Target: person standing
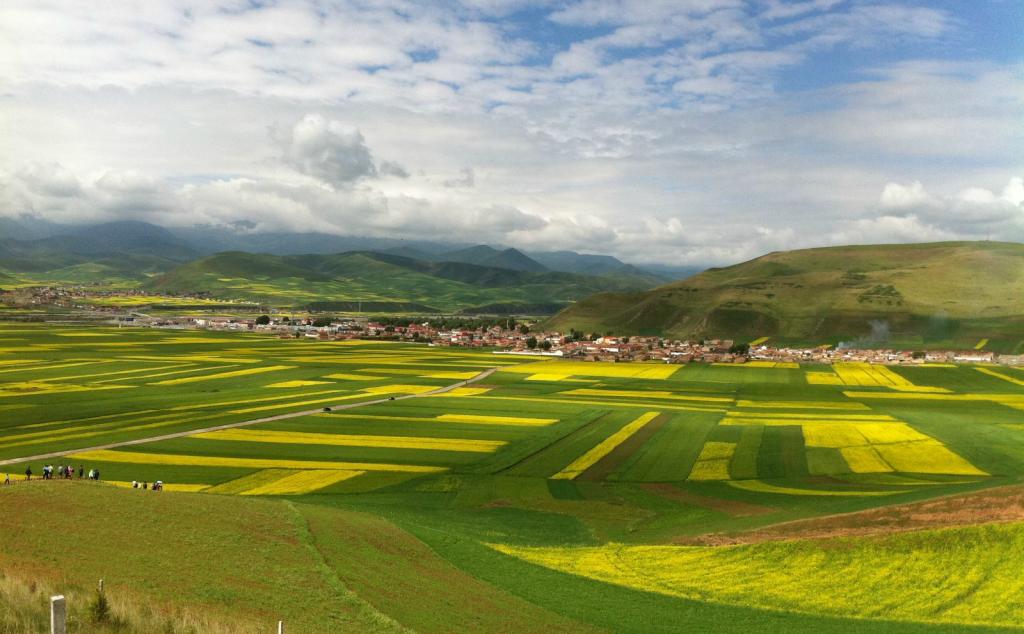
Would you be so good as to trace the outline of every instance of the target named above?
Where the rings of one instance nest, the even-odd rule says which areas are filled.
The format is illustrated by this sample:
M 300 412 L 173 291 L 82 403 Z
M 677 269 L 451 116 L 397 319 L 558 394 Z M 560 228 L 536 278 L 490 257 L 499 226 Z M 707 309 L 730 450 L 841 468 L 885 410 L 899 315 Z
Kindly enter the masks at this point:
M 10 475 L 9 473 L 5 473 L 4 483 L 4 487 L 11 484 Z
M 31 480 L 32 472 L 31 467 L 27 466 L 25 471 L 26 481 L 30 481 Z
M 78 477 L 79 479 L 83 478 L 84 474 L 84 467 L 80 464 L 78 471 Z

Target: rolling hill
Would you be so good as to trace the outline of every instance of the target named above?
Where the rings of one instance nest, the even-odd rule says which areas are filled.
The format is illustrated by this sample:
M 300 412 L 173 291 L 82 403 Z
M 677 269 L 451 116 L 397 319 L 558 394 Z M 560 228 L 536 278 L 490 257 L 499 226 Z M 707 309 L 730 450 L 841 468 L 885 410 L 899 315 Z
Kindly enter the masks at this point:
M 572 305 L 548 321 L 552 328 L 632 334 L 657 334 L 675 336 L 750 338 L 764 336 L 807 343 L 833 343 L 854 338 L 881 344 L 889 340 L 930 343 L 1006 334 L 1019 342 L 1024 332 L 1024 244 L 991 242 L 950 242 L 944 243 L 832 247 L 772 253 L 741 264 L 709 270 L 679 282 L 638 293 L 601 293 Z
M 524 306 L 551 312 L 571 301 L 602 291 L 628 291 L 649 288 L 658 283 L 659 278 L 641 273 L 591 276 L 549 271 L 533 272 L 447 261 L 435 262 L 376 252 L 350 252 L 341 254 L 280 256 L 239 252 L 225 252 L 190 262 L 144 282 L 144 288 L 154 291 L 179 294 L 204 293 L 220 299 L 241 299 L 292 307 L 311 307 L 321 310 L 351 310 L 352 304 L 365 303 L 368 310 L 381 312 L 392 310 L 452 311 L 497 313 L 520 312 Z

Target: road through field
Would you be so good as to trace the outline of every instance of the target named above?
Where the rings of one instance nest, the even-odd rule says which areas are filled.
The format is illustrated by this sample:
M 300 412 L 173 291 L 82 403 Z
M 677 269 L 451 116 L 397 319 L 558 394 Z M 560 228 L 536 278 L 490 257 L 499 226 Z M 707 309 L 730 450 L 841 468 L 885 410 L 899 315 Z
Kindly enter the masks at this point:
M 43 454 L 0 460 L 0 466 L 30 461 L 45 460 L 75 453 L 116 448 L 190 436 L 200 433 L 209 432 L 310 415 L 321 412 L 325 407 L 329 407 L 332 411 L 345 410 L 395 401 L 441 394 L 486 379 L 499 368 L 493 367 L 482 372 L 471 378 L 424 393 L 390 397 L 355 403 L 346 403 L 334 406 L 328 405 L 314 409 L 293 412 L 244 421 L 137 439 L 87 447 L 78 448 Z

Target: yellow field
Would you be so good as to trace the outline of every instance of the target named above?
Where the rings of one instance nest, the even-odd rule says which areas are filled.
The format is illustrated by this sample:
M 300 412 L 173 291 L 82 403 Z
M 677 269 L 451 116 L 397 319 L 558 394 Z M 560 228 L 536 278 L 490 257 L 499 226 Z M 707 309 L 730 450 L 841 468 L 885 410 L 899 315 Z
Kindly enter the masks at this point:
M 986 338 L 982 338 L 974 347 L 975 350 L 980 350 L 984 348 L 988 345 L 990 339 Z
M 583 405 L 594 405 L 602 407 L 619 407 L 631 409 L 642 408 L 652 408 L 667 409 L 675 411 L 687 411 L 721 413 L 727 412 L 724 408 L 707 406 L 672 404 L 661 402 L 645 402 L 635 401 L 631 402 L 604 400 L 564 399 L 558 399 L 535 397 L 489 396 L 479 396 L 480 400 L 488 400 L 518 402 L 551 403 L 556 402 L 571 403 Z M 438 396 L 447 396 L 447 394 L 442 394 Z
M 558 395 L 575 396 L 585 396 L 612 397 L 665 399 L 714 403 L 732 403 L 733 399 L 729 397 L 719 397 L 679 394 L 666 391 L 626 390 L 612 390 L 588 388 L 580 388 L 557 393 Z
M 1017 385 L 1024 386 L 1024 380 L 1018 379 L 984 367 L 976 367 L 975 370 L 985 374 Z
M 151 385 L 176 385 L 242 376 L 294 369 L 295 366 L 265 366 L 217 373 L 213 374 L 165 380 L 154 383 Z
M 321 405 L 325 403 L 334 403 L 347 400 L 350 400 L 367 397 L 365 394 L 350 394 L 346 395 L 339 395 L 309 400 L 294 402 L 290 401 L 286 402 L 231 410 L 231 413 L 240 414 L 267 411 L 309 405 Z
M 480 373 L 471 371 L 469 372 L 439 372 L 424 374 L 421 376 L 425 378 L 445 379 L 464 380 L 473 378 Z
M 504 441 L 476 440 L 423 437 L 360 435 L 273 431 L 236 428 L 196 434 L 193 438 L 227 441 L 236 441 L 290 444 L 303 444 L 341 446 L 415 449 L 462 452 L 493 453 L 508 443 Z
M 364 471 L 340 471 L 310 470 L 291 474 L 266 484 L 241 492 L 241 495 L 301 495 L 317 491 L 339 482 L 364 474 Z
M 710 365 L 719 366 L 755 368 L 765 368 L 788 369 L 799 369 L 799 364 L 795 362 L 752 361 L 744 363 L 728 363 L 720 362 L 713 363 Z
M 760 337 L 748 343 L 751 346 L 757 346 L 762 344 L 768 341 L 772 337 L 768 336 L 763 336 L 765 337 Z
M 383 379 L 384 377 L 362 375 L 346 373 L 335 373 L 327 375 L 323 378 L 338 380 L 361 381 L 374 381 Z
M 444 467 L 374 463 L 365 463 L 242 458 L 132 452 L 125 452 L 109 450 L 96 450 L 76 453 L 68 456 L 78 461 L 83 461 L 190 466 L 212 466 L 263 469 L 298 469 L 405 472 L 416 473 L 441 473 L 448 470 Z
M 681 366 L 664 364 L 614 363 L 590 362 L 546 361 L 501 368 L 501 372 L 510 372 L 533 375 L 540 374 L 553 374 L 565 376 L 579 375 L 588 376 L 599 376 L 623 378 L 654 379 L 666 379 L 673 375 Z
M 808 384 L 815 385 L 845 385 L 842 379 L 837 375 L 832 372 L 813 372 L 809 371 L 804 374 Z
M 704 444 L 701 452 L 691 470 L 688 479 L 697 481 L 708 480 L 726 480 L 730 479 L 729 466 L 736 449 L 737 443 L 709 441 Z
M 874 447 L 869 446 L 844 446 L 839 448 L 840 454 L 847 465 L 853 473 L 884 473 L 894 471 L 893 467 L 883 460 Z
M 985 476 L 989 475 L 950 450 L 937 440 L 930 439 L 922 442 L 873 445 L 881 457 L 897 471 L 910 473 L 947 474 Z
M 295 380 L 291 381 L 287 381 L 270 384 L 263 387 L 270 388 L 285 388 L 304 387 L 309 386 L 330 384 L 331 383 L 326 381 L 306 380 Z
M 362 389 L 361 392 L 372 394 L 386 394 L 390 393 L 409 394 L 421 394 L 439 389 L 438 387 L 434 386 L 399 384 L 376 386 Z
M 552 479 L 574 479 L 580 475 L 610 453 L 617 447 L 659 415 L 661 412 L 646 412 L 633 421 L 629 423 L 568 465 L 568 466 L 552 476 Z
M 491 391 L 491 388 L 470 387 L 461 387 L 457 388 L 454 388 L 442 394 L 432 395 L 431 397 L 444 395 L 452 397 L 464 397 L 477 396 Z
M 766 409 L 811 409 L 834 410 L 866 410 L 870 409 L 866 404 L 854 402 L 812 401 L 766 401 L 738 400 L 735 406 L 740 407 Z
M 448 422 L 482 424 L 514 425 L 531 426 L 545 426 L 558 422 L 558 419 L 521 417 L 482 415 L 473 414 L 469 415 L 457 414 L 444 414 L 432 419 L 442 422 Z

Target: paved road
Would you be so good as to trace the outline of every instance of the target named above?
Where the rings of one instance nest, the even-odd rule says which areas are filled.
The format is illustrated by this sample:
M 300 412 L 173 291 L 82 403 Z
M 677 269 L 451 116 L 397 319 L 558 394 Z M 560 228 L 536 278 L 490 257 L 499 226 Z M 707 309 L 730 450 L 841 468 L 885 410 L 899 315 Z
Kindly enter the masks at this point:
M 173 433 L 94 446 L 71 449 L 57 452 L 0 460 L 0 466 L 31 461 L 47 460 L 74 453 L 115 448 L 189 436 L 199 433 L 221 430 L 310 415 L 321 412 L 324 407 L 329 407 L 334 411 L 345 410 L 389 402 L 392 398 L 383 398 L 374 400 L 323 406 L 313 409 L 282 414 L 239 422 Z M 498 368 L 491 368 L 469 379 L 424 393 L 394 397 L 395 401 L 441 394 L 483 380 L 495 372 Z

